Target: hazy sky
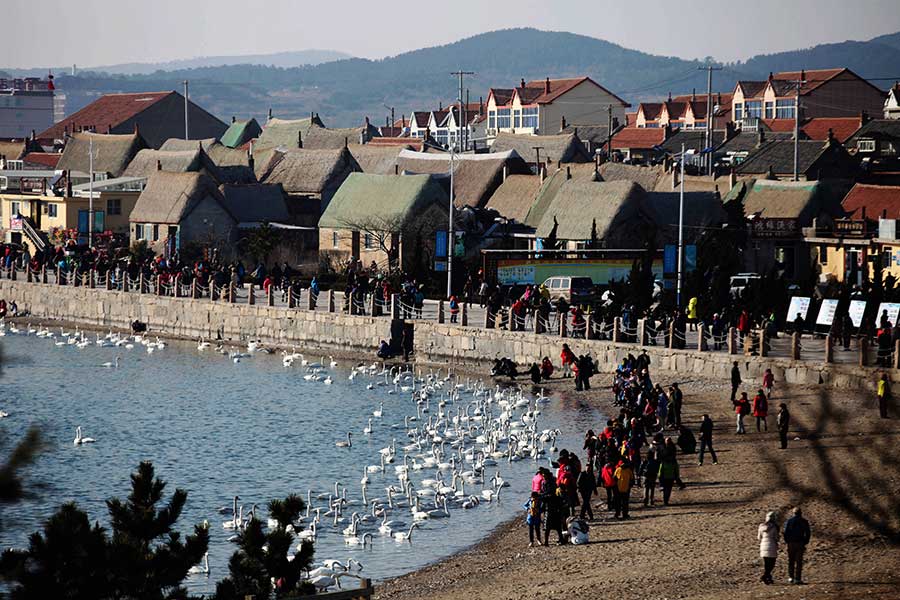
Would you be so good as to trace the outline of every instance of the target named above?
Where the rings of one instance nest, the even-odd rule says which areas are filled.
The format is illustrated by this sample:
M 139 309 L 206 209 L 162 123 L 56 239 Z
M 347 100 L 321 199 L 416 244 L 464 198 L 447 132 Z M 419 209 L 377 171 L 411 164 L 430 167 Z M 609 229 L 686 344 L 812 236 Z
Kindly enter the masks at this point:
M 126 62 L 150 62 L 211 55 L 252 54 L 312 48 L 332 49 L 373 58 L 452 41 L 489 30 L 525 26 L 585 34 L 651 53 L 693 58 L 711 55 L 720 60 L 744 59 L 754 55 L 849 39 L 865 39 L 900 30 L 900 0 L 752 0 L 748 2 L 715 2 L 691 0 L 610 1 L 606 0 L 520 0 L 516 1 L 452 0 L 448 2 L 421 0 L 262 0 L 1 0 L 0 19 L 5 52 L 0 58 L 0 66 L 23 67 L 78 64 L 83 67 Z

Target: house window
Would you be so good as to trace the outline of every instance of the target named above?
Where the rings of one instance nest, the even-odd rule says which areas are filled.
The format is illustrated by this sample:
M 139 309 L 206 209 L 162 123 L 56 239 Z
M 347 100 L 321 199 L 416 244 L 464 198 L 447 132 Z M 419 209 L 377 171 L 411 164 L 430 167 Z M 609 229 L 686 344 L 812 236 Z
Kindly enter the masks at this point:
M 765 104 L 765 118 L 770 119 L 774 118 L 774 103 L 766 101 Z
M 795 118 L 795 99 L 776 99 L 776 118 L 781 119 L 790 119 Z
M 819 246 L 819 262 L 822 266 L 826 266 L 828 263 L 828 246 L 823 244 Z
M 144 238 L 144 226 L 141 224 L 135 224 L 135 239 L 138 240 L 143 240 Z
M 527 128 L 536 129 L 538 126 L 538 107 L 527 107 L 522 109 L 522 127 Z
M 521 111 L 517 109 L 518 110 L 514 110 L 513 117 L 513 127 L 518 129 L 521 125 Z
M 746 118 L 761 118 L 763 114 L 763 105 L 762 101 L 746 101 Z
M 339 246 L 339 235 L 337 231 L 333 231 L 332 234 L 332 248 L 337 249 Z
M 510 108 L 502 108 L 497 110 L 497 129 L 510 129 Z
M 645 125 L 646 128 L 659 128 L 659 123 L 656 121 L 647 121 Z
M 740 122 L 743 117 L 743 103 L 734 103 L 734 115 L 735 121 Z
M 20 214 L 20 203 L 15 201 L 14 201 L 10 203 L 11 211 L 11 215 L 9 216 L 13 217 L 19 214 Z
M 370 250 L 374 248 L 373 236 L 369 233 L 364 233 L 364 249 Z
M 47 212 L 48 216 L 54 218 L 58 216 L 58 204 L 54 203 L 48 203 L 47 208 Z
M 496 127 L 496 111 L 492 110 L 488 112 L 488 128 L 491 129 L 495 129 Z
M 159 239 L 159 227 L 157 224 L 153 224 L 152 227 L 152 241 L 158 241 Z
M 112 215 L 121 215 L 121 199 L 107 199 L 107 214 Z
M 875 152 L 875 140 L 867 139 L 862 139 L 857 142 L 857 148 L 859 152 Z

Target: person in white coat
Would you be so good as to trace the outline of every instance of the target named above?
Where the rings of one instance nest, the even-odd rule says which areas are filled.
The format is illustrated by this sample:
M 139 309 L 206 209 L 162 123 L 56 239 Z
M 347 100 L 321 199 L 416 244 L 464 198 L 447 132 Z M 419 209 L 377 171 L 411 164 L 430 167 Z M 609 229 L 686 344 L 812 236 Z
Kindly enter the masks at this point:
M 773 583 L 772 573 L 774 569 L 778 551 L 779 527 L 777 521 L 777 514 L 771 511 L 766 514 L 765 522 L 759 525 L 758 530 L 758 539 L 760 546 L 760 556 L 763 560 L 764 572 L 760 580 L 767 585 Z

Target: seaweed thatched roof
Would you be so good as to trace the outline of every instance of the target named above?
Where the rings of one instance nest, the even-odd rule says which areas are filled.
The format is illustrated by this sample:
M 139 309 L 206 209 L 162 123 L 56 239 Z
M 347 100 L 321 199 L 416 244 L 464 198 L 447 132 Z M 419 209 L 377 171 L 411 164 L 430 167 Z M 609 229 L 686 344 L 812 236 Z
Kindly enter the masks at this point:
M 509 175 L 493 194 L 485 205 L 486 209 L 497 211 L 501 216 L 524 224 L 529 211 L 534 203 L 541 188 L 541 178 L 534 175 Z
M 647 219 L 641 208 L 646 193 L 634 182 L 598 182 L 569 179 L 562 183 L 543 215 L 536 229 L 536 236 L 547 239 L 556 226 L 556 238 L 563 240 L 591 240 L 592 230 L 596 226 L 597 239 L 602 241 L 605 247 L 616 248 L 634 247 L 646 229 Z
M 172 172 L 204 172 L 220 182 L 222 181 L 222 174 L 206 153 L 198 147 L 192 150 L 170 151 L 144 149 L 138 152 L 122 175 L 130 177 L 148 177 L 157 170 Z
M 358 229 L 361 223 L 384 223 L 402 226 L 423 213 L 429 206 L 436 205 L 445 210 L 449 199 L 444 186 L 431 175 L 382 175 L 358 173 L 352 173 L 335 194 L 319 221 L 319 228 Z
M 284 154 L 270 170 L 264 181 L 266 183 L 280 183 L 288 194 L 318 194 L 330 188 L 337 188 L 351 172 L 360 171 L 360 167 L 348 149 L 342 148 L 337 150 L 312 150 L 302 149 L 292 150 Z
M 73 134 L 68 140 L 57 167 L 58 169 L 79 172 L 87 174 L 90 169 L 90 148 L 93 147 L 93 169 L 95 173 L 107 173 L 109 177 L 121 177 L 126 168 L 139 151 L 147 147 L 140 135 L 136 134 L 101 134 L 84 132 Z
M 555 163 L 588 162 L 592 159 L 582 141 L 574 134 L 543 135 L 539 136 L 507 133 L 498 133 L 491 146 L 491 152 L 504 152 L 512 150 L 529 163 L 545 162 L 549 161 Z M 540 147 L 539 151 L 534 147 Z M 538 161 L 538 153 L 541 161 Z
M 227 212 L 222 195 L 215 180 L 205 174 L 197 172 L 178 173 L 162 171 L 158 171 L 151 174 L 144 189 L 141 193 L 129 218 L 132 223 L 148 223 L 179 224 L 208 195 L 222 206 L 223 210 Z

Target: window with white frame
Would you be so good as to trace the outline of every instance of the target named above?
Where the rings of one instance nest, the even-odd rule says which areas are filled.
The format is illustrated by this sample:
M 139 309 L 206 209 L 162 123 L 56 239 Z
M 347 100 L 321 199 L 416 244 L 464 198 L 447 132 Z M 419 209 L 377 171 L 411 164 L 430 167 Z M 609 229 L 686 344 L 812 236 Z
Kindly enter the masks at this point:
M 497 129 L 509 129 L 511 124 L 510 115 L 510 108 L 500 108 L 497 112 Z
M 770 119 L 774 118 L 774 103 L 769 101 L 765 102 L 765 118 Z
M 488 113 L 488 129 L 496 129 L 496 111 L 491 109 Z
M 513 111 L 513 127 L 516 128 L 520 128 L 521 126 L 521 110 L 517 109 Z
M 743 103 L 734 103 L 734 117 L 735 121 L 740 122 L 743 118 Z
M 48 203 L 47 208 L 47 212 L 48 216 L 54 218 L 58 216 L 58 203 Z
M 134 230 L 135 240 L 144 240 L 144 229 L 143 224 L 137 223 Z
M 526 107 L 522 109 L 522 127 L 534 129 L 538 128 L 538 107 Z
M 374 248 L 374 242 L 372 234 L 368 233 L 364 233 L 364 249 L 370 250 Z
M 763 114 L 763 101 L 747 101 L 745 106 L 746 110 L 746 118 L 762 118 Z
M 875 140 L 867 139 L 860 139 L 857 143 L 857 150 L 860 152 L 874 152 L 876 147 Z
M 790 119 L 795 118 L 795 99 L 776 99 L 776 118 L 781 119 Z

